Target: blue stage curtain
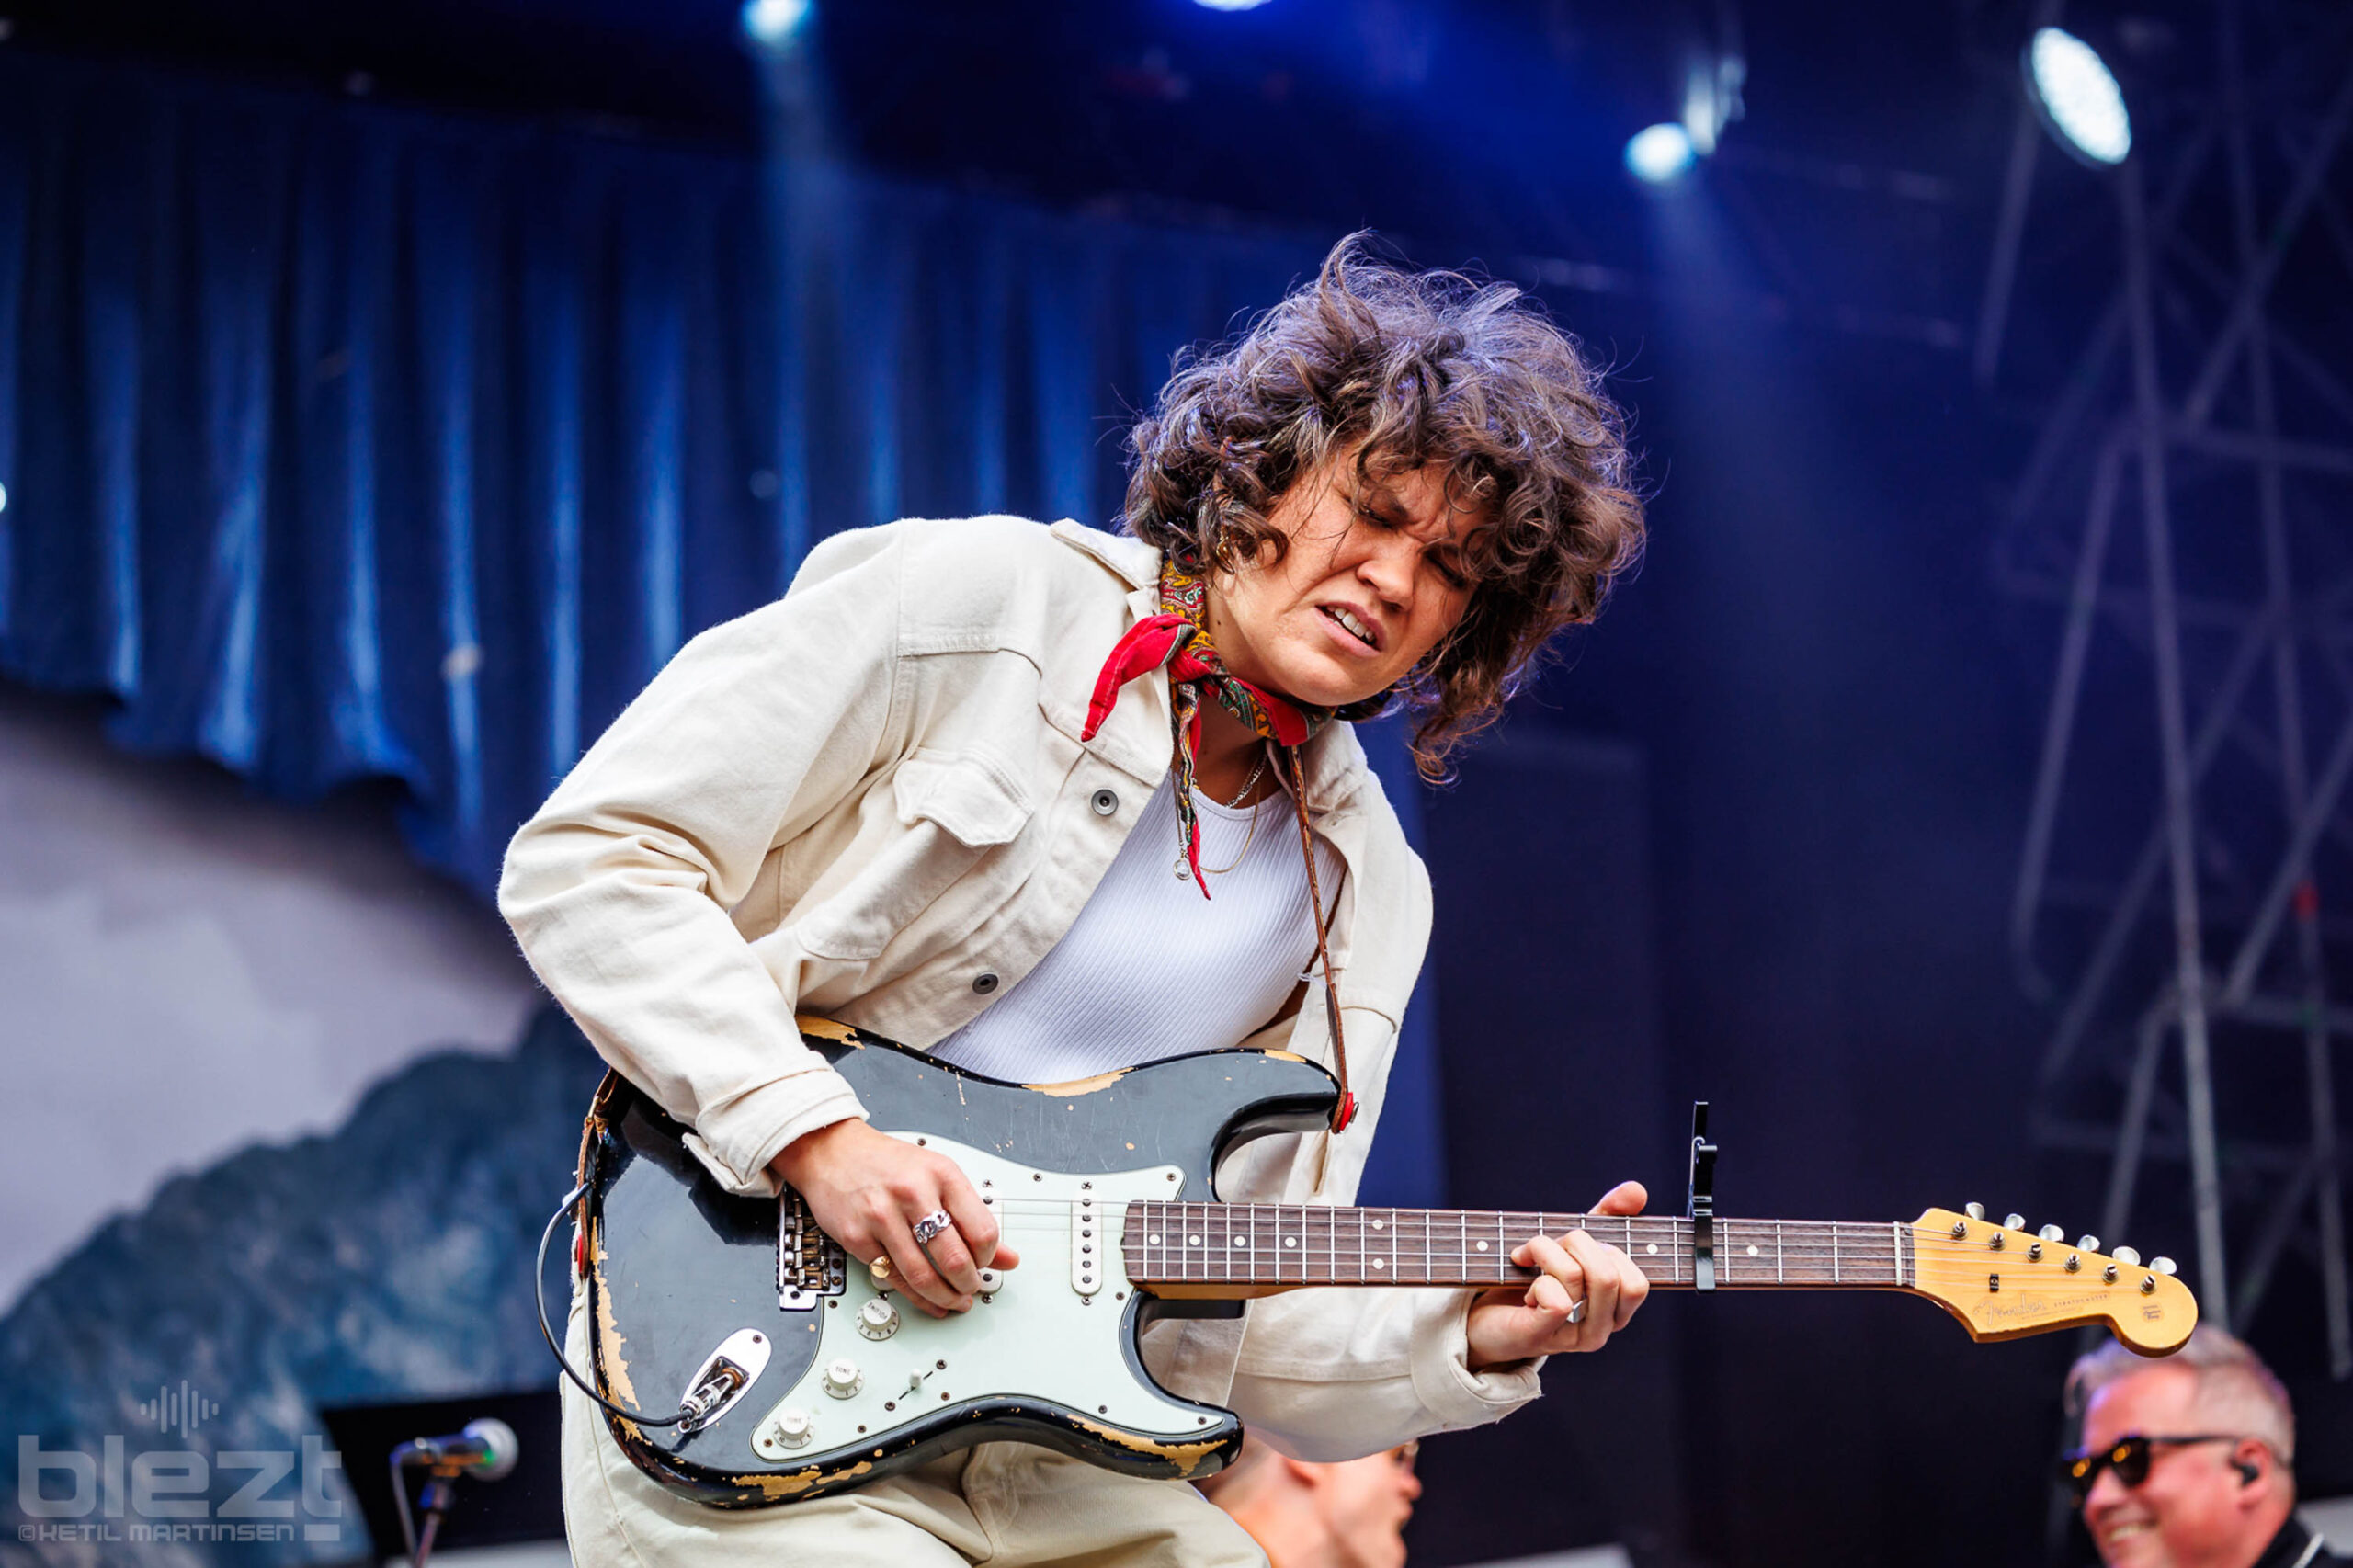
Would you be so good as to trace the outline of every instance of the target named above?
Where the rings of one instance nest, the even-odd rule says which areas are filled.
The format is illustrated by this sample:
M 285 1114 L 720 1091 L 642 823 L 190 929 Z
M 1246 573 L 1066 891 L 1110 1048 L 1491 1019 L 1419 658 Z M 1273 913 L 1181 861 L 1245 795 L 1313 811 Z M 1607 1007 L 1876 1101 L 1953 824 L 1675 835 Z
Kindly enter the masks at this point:
M 487 895 L 507 837 L 623 704 L 694 631 L 773 598 L 814 538 L 900 517 L 1002 511 L 1108 525 L 1121 501 L 1120 437 L 1184 346 L 1222 336 L 1315 267 L 1316 245 L 1066 216 L 844 171 L 127 70 L 17 56 L 0 65 L 0 674 L 39 687 L 112 693 L 119 743 L 142 752 L 200 752 L 278 797 L 301 801 L 368 775 L 402 779 L 415 852 Z M 1376 741 L 1394 781 L 1395 737 Z

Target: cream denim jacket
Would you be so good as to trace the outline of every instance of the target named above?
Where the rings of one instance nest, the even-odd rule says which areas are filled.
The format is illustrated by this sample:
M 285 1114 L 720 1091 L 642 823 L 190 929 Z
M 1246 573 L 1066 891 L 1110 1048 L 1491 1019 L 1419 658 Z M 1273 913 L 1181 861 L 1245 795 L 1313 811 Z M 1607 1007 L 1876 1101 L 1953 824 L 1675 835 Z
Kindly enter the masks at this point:
M 1070 926 L 1169 767 L 1169 703 L 1165 674 L 1130 683 L 1094 741 L 1078 738 L 1097 675 L 1116 640 L 1157 604 L 1157 551 L 1080 526 L 994 517 L 902 523 L 835 535 L 813 549 L 784 599 L 696 637 L 620 716 L 509 846 L 499 901 L 535 971 L 608 1062 L 690 1129 L 695 1153 L 732 1192 L 774 1192 L 767 1163 L 793 1138 L 863 1111 L 850 1087 L 799 1040 L 796 1012 L 824 1014 L 921 1049 L 938 1042 L 1022 978 Z M 1465 1292 L 1322 1288 L 1258 1300 L 1241 1321 L 1168 1321 L 1147 1335 L 1147 1361 L 1171 1391 L 1232 1406 L 1264 1435 L 1304 1458 L 1352 1458 L 1433 1431 L 1491 1421 L 1538 1394 L 1535 1368 L 1468 1371 Z M 1351 1201 L 1378 1117 L 1398 1025 L 1427 944 L 1429 884 L 1349 725 L 1333 723 L 1308 746 L 1304 760 L 1311 816 L 1347 867 L 1330 934 L 1358 1115 L 1345 1133 L 1273 1136 L 1245 1146 L 1220 1174 L 1221 1196 L 1236 1201 Z M 1332 1063 L 1321 996 L 1249 1040 Z

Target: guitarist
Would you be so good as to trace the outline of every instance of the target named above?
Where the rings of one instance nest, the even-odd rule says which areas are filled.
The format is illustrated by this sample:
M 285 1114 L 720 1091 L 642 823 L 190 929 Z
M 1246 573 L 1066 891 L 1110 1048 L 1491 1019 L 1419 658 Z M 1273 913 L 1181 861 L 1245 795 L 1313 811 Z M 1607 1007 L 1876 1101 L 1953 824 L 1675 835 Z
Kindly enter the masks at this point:
M 1124 537 L 1001 517 L 899 524 L 836 535 L 813 549 L 784 599 L 694 639 L 614 722 L 510 846 L 500 902 L 535 970 L 606 1058 L 688 1128 L 694 1155 L 738 1195 L 797 1188 L 824 1229 L 915 1308 L 938 1316 L 971 1308 L 982 1269 L 1019 1261 L 956 1165 L 868 1127 L 852 1089 L 799 1039 L 796 1012 L 822 1013 L 1012 1082 L 1050 1083 L 1233 1044 L 1285 1048 L 1329 1065 L 1347 1091 L 1328 1130 L 1254 1142 L 1221 1173 L 1223 1196 L 1249 1201 L 1351 1201 L 1377 1119 L 1393 1040 L 1428 937 L 1429 888 L 1348 722 L 1395 706 L 1413 713 L 1422 772 L 1489 722 L 1552 633 L 1591 619 L 1643 537 L 1619 416 L 1574 345 L 1509 288 L 1381 265 L 1351 240 L 1233 346 L 1182 366 L 1134 434 Z M 1171 1392 L 1232 1405 L 1261 1437 L 1305 1458 L 1346 1459 L 1499 1417 L 1536 1396 L 1542 1356 L 1599 1348 L 1644 1299 L 1645 1278 L 1623 1254 L 1581 1233 L 1526 1240 L 1514 1259 L 1542 1272 L 1531 1286 L 1490 1291 L 1301 1290 L 1253 1302 L 1245 1320 L 1163 1322 L 1145 1339 L 1148 1363 Z M 1027 1444 L 988 1443 L 848 1493 L 773 1509 L 725 1513 L 679 1500 L 631 1468 L 591 1404 L 565 1389 L 565 1499 L 574 1560 L 584 1564 L 1097 1562 L 1258 1563 L 1250 1539 L 1184 1483 L 1128 1478 Z M 1645 1195 L 1627 1182 L 1597 1211 L 1636 1213 Z M 584 1312 L 575 1291 L 571 1359 L 585 1363 Z

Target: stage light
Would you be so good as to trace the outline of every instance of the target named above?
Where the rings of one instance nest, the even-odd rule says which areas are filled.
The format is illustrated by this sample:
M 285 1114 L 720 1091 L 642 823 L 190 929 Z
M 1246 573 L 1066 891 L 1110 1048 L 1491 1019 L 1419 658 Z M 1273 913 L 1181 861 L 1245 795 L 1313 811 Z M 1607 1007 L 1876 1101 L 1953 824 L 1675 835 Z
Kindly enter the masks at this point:
M 770 49 L 780 49 L 792 41 L 805 24 L 812 8 L 811 0 L 745 0 L 741 14 L 743 30 L 753 41 Z
M 1682 125 L 1670 122 L 1653 125 L 1633 136 L 1627 143 L 1624 155 L 1627 166 L 1633 175 L 1647 183 L 1663 184 L 1677 178 L 1692 165 L 1696 155 L 1691 135 Z
M 2029 91 L 2044 119 L 2065 148 L 2086 163 L 2112 166 L 2124 161 L 2131 146 L 2131 122 L 2119 84 L 2097 53 L 2085 41 L 2060 28 L 2047 26 L 2036 30 L 2027 49 L 2024 63 Z
M 1210 9 L 1226 12 L 1236 12 L 1254 9 L 1266 3 L 1266 0 L 1196 0 L 1196 4 Z

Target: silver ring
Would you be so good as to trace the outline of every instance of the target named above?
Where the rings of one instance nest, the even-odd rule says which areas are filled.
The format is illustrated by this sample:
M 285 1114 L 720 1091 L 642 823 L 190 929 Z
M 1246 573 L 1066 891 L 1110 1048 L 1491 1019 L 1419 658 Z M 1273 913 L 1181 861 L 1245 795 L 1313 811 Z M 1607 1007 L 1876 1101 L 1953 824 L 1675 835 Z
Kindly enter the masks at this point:
M 1566 1317 L 1567 1323 L 1573 1325 L 1582 1323 L 1587 1303 L 1581 1300 L 1572 1303 Z
M 913 1235 L 919 1245 L 926 1245 L 943 1233 L 952 1228 L 953 1221 L 945 1210 L 936 1210 L 914 1221 Z

